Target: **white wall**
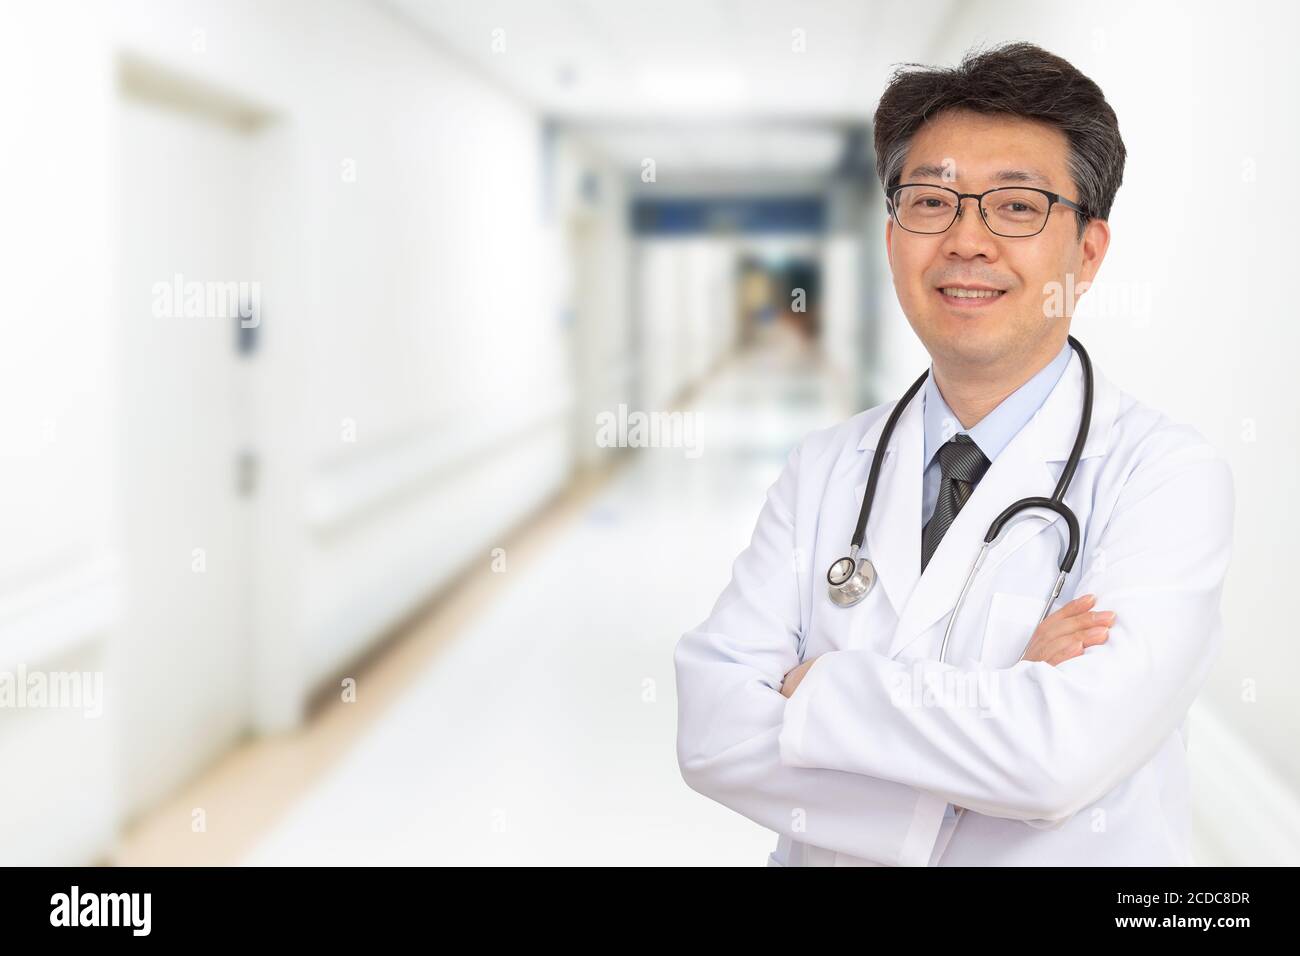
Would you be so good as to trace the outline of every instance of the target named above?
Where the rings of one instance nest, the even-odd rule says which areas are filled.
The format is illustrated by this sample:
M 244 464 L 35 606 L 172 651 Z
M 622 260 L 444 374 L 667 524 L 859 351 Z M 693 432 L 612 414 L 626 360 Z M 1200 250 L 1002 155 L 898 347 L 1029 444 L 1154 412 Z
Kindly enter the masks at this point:
M 110 545 L 113 535 L 112 421 L 114 417 L 112 335 L 105 303 L 112 284 L 111 262 L 103 255 L 110 229 L 107 184 L 93 174 L 107 170 L 111 159 L 107 138 L 109 59 L 90 16 L 54 2 L 26 9 L 22 29 L 0 28 L 0 154 L 5 157 L 0 186 L 0 273 L 5 276 L 4 347 L 0 349 L 0 405 L 4 410 L 6 436 L 0 450 L 0 672 L 38 671 L 99 672 L 104 668 L 107 632 L 120 606 L 120 567 Z M 0 707 L 0 763 L 14 771 L 0 791 L 0 864 L 73 863 L 107 845 L 118 807 L 110 783 L 111 717 L 88 718 L 76 710 L 27 710 Z M 78 29 L 69 29 L 70 15 L 81 15 Z
M 1228 628 L 1225 650 L 1201 700 L 1285 782 L 1293 797 L 1300 789 L 1300 717 L 1291 683 L 1300 661 L 1284 580 L 1295 563 L 1284 548 L 1300 531 L 1300 511 L 1278 501 L 1293 484 L 1300 438 L 1292 367 L 1300 340 L 1297 309 L 1284 287 L 1294 259 L 1294 191 L 1287 174 L 1300 147 L 1296 107 L 1300 69 L 1293 47 L 1300 11 L 1292 4 L 1152 3 L 1047 4 L 1025 0 L 978 0 L 960 5 L 928 62 L 954 65 L 969 45 L 1024 39 L 1062 55 L 1099 83 L 1117 113 L 1128 153 L 1125 177 L 1111 215 L 1112 245 L 1092 291 L 1094 314 L 1076 315 L 1072 328 L 1110 379 L 1139 399 L 1201 430 L 1231 461 L 1237 489 L 1236 542 L 1223 602 Z M 891 287 L 882 287 L 893 387 L 899 391 L 929 362 L 900 312 Z

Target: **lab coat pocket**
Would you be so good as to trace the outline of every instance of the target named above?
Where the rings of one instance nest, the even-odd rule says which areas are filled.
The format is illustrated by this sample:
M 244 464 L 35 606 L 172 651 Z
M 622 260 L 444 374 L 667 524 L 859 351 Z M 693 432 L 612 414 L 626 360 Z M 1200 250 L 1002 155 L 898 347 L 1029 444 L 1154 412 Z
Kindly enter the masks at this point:
M 770 853 L 767 859 L 767 866 L 772 867 L 783 867 L 786 865 L 778 860 L 777 859 L 775 853 Z
M 992 593 L 980 656 L 981 663 L 991 667 L 1010 667 L 1018 661 L 1026 648 L 1039 622 L 1045 599 L 1000 591 Z

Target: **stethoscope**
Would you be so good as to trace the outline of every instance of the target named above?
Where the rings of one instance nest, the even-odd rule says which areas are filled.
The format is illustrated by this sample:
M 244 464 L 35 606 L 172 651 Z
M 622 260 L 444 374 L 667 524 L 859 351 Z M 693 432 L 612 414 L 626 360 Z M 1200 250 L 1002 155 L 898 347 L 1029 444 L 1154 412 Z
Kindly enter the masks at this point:
M 944 663 L 950 635 L 971 584 L 988 552 L 1012 517 L 1028 509 L 1045 509 L 1063 517 L 1068 529 L 1068 545 L 1059 564 L 1059 574 L 1039 619 L 1040 623 L 1047 615 L 1060 593 L 1076 559 L 1079 547 L 1079 528 L 1076 516 L 1063 501 L 1078 464 L 1089 430 L 1093 400 L 1093 373 L 1089 356 L 1079 341 L 1068 335 L 1068 342 L 1080 356 L 1084 380 L 1084 402 L 1077 435 L 1069 458 L 1051 498 L 1029 497 L 1016 501 L 999 514 L 989 528 L 981 548 L 967 576 L 945 630 L 938 660 Z M 868 558 L 859 556 L 878 481 L 883 456 L 902 411 L 923 385 L 929 373 L 928 369 L 910 387 L 892 411 L 879 440 L 870 471 L 860 512 L 848 555 L 833 562 L 828 569 L 829 596 L 837 606 L 846 608 L 856 605 L 870 592 L 877 578 L 875 567 Z

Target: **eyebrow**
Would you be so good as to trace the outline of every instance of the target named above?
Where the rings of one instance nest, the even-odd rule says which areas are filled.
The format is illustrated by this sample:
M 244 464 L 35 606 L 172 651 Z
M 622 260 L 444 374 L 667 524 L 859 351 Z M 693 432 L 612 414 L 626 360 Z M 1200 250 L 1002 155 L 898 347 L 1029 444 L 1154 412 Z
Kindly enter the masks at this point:
M 1050 185 L 1050 181 L 1035 169 L 1007 169 L 1001 170 L 994 174 L 992 180 L 999 182 L 1036 183 L 1046 186 Z M 950 168 L 933 164 L 922 164 L 913 168 L 908 175 L 908 179 L 921 178 L 932 178 L 943 179 Z

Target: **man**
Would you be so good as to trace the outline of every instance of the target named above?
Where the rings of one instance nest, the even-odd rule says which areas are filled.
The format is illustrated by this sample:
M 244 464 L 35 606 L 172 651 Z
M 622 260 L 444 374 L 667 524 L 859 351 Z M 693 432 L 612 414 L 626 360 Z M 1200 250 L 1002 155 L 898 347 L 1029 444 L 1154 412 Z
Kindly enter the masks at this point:
M 893 77 L 874 117 L 877 171 L 889 201 L 886 242 L 896 296 L 933 362 L 923 389 L 903 408 L 889 443 L 880 440 L 894 400 L 803 439 L 769 490 L 753 536 L 708 619 L 681 637 L 675 655 L 679 700 L 678 761 L 687 785 L 780 834 L 770 865 L 1188 864 L 1191 806 L 1186 769 L 1186 714 L 1222 643 L 1219 602 L 1232 539 L 1233 483 L 1226 461 L 1194 430 L 1147 408 L 1096 372 L 1090 428 L 1064 502 L 1078 518 L 1081 546 L 1051 614 L 1040 621 L 1064 548 L 1066 522 L 1048 510 L 1024 513 L 993 542 L 955 620 L 949 620 L 988 527 L 1004 508 L 1025 496 L 1051 497 L 1075 443 L 1084 401 L 1084 366 L 1067 339 L 1075 303 L 1101 266 L 1110 239 L 1108 217 L 1126 156 L 1114 114 L 1098 87 L 1066 61 L 1027 43 L 972 54 L 952 70 L 900 69 Z M 859 604 L 846 608 L 830 600 L 826 569 L 848 550 L 873 459 L 884 455 L 863 549 L 880 576 Z M 939 647 L 951 622 L 951 643 L 942 662 Z

